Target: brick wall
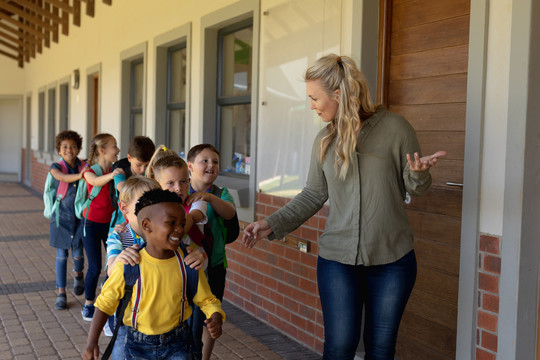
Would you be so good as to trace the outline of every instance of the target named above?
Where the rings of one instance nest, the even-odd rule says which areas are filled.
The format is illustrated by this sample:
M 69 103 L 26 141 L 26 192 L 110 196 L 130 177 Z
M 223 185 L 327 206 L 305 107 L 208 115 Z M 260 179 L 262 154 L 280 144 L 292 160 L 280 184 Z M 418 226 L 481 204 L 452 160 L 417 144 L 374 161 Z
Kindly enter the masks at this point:
M 227 246 L 228 268 L 225 298 L 253 315 L 308 347 L 318 352 L 323 351 L 323 323 L 316 278 L 317 252 L 318 254 L 317 239 L 324 229 L 329 208 L 325 207 L 302 226 L 285 239 L 272 241 L 262 240 L 252 249 L 247 249 L 238 241 Z M 272 213 L 287 203 L 289 199 L 258 193 L 256 204 L 256 215 L 259 220 Z M 308 244 L 308 252 L 304 253 L 296 248 L 298 241 Z
M 35 156 L 34 151 L 32 154 L 31 183 L 31 187 L 37 191 L 42 193 L 45 185 L 46 178 L 50 168 L 50 165 L 48 165 L 38 161 L 38 160 Z
M 476 360 L 495 360 L 497 353 L 497 326 L 499 310 L 499 281 L 501 266 L 500 250 L 501 248 L 501 238 L 489 235 L 480 235 L 479 254 L 478 287 L 477 339 L 476 356 Z

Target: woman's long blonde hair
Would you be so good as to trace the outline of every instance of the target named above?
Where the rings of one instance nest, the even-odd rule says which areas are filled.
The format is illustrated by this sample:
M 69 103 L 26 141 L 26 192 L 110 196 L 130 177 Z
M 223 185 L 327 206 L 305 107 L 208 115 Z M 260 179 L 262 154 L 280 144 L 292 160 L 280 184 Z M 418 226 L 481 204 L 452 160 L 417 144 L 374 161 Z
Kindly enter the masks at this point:
M 98 148 L 105 148 L 109 141 L 115 138 L 111 134 L 105 133 L 101 133 L 94 136 L 91 141 L 89 151 L 88 161 L 87 161 L 90 166 L 95 164 L 99 155 Z
M 338 111 L 335 118 L 327 126 L 328 134 L 321 139 L 319 150 L 319 158 L 322 163 L 324 159 L 328 148 L 337 136 L 337 141 L 335 149 L 335 156 L 334 167 L 340 178 L 344 180 L 356 150 L 357 137 L 363 121 L 370 117 L 375 111 L 375 107 L 371 98 L 367 82 L 352 58 L 345 56 L 339 56 L 335 54 L 329 54 L 317 60 L 306 72 L 304 77 L 304 81 L 318 81 L 329 97 L 335 96 L 335 90 L 340 90 Z

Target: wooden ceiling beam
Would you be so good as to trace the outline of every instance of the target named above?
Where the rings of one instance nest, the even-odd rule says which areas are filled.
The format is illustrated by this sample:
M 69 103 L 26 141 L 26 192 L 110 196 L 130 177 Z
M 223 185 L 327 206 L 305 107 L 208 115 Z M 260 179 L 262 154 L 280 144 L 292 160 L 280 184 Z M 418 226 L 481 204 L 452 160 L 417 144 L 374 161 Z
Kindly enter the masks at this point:
M 36 5 L 28 0 L 17 0 L 17 4 L 18 2 L 23 8 L 36 12 L 41 12 L 41 14 L 50 19 L 54 22 L 60 24 L 62 21 L 61 17 L 58 14 L 58 7 L 53 6 L 53 10 L 52 12 L 47 10 L 48 9 L 41 8 Z M 56 8 L 56 14 L 54 11 Z
M 21 40 L 4 33 L 0 32 L 0 37 L 4 39 L 4 40 L 0 39 L 0 44 L 4 44 L 5 46 L 10 48 L 14 47 L 18 49 L 16 50 L 25 54 L 30 54 L 30 50 L 29 50 L 33 44 L 23 42 Z M 16 44 L 19 46 L 18 48 L 10 43 Z
M 112 5 L 112 0 L 103 0 L 103 3 L 107 5 Z
M 74 8 L 69 4 L 69 0 L 45 0 L 48 2 L 66 12 L 71 13 L 69 14 L 74 14 Z
M 95 15 L 95 0 L 82 0 L 86 2 L 86 15 L 92 17 L 96 16 Z
M 23 34 L 17 29 L 6 25 L 1 22 L 0 23 L 0 29 L 1 29 L 5 30 L 14 34 L 18 37 L 21 37 L 25 39 L 29 43 L 36 43 L 36 39 L 33 37 L 27 34 Z
M 0 40 L 0 45 L 1 45 L 17 52 L 21 51 L 20 50 L 17 46 L 13 45 L 10 43 L 1 39 Z
M 73 24 L 80 27 L 81 23 L 81 0 L 73 0 L 73 6 L 74 10 L 73 17 Z
M 0 9 L 3 9 L 12 12 L 12 13 L 29 21 L 29 22 L 33 22 L 49 31 L 53 31 L 55 29 L 50 24 L 43 21 L 39 19 L 35 16 L 5 2 L 1 1 L 0 2 Z M 43 10 L 39 12 L 36 12 L 36 14 L 40 14 L 44 12 Z
M 3 20 L 12 24 L 21 29 L 26 31 L 31 34 L 40 38 L 42 40 L 45 36 L 43 33 L 35 29 L 30 26 L 20 22 L 0 12 L 0 20 Z
M 0 50 L 0 54 L 13 59 L 16 60 L 20 59 L 18 57 L 18 56 L 12 54 L 4 51 L 2 50 Z

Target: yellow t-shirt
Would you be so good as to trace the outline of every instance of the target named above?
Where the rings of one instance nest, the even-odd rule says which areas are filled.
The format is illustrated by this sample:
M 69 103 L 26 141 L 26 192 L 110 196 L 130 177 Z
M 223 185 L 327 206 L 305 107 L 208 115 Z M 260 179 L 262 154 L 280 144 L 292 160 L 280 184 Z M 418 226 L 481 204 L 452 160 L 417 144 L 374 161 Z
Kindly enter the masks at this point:
M 139 252 L 141 257 L 140 266 L 142 288 L 137 318 L 137 330 L 148 335 L 156 335 L 165 333 L 173 329 L 180 323 L 182 292 L 182 277 L 178 261 L 176 256 L 169 259 L 158 259 L 151 257 L 144 249 Z M 117 262 L 109 279 L 105 282 L 100 295 L 96 298 L 95 306 L 108 315 L 112 315 L 115 311 L 125 292 L 124 269 L 124 263 Z M 212 294 L 203 270 L 199 270 L 197 293 L 194 297 L 194 303 L 199 306 L 208 319 L 215 312 L 221 313 L 225 321 L 225 314 L 221 308 L 221 302 Z M 136 297 L 136 290 L 139 285 L 137 281 L 133 288 L 133 295 L 126 308 L 123 321 L 125 325 L 132 326 L 133 305 Z M 183 321 L 187 320 L 193 313 L 186 300 L 183 304 Z M 182 254 L 180 248 L 178 253 Z

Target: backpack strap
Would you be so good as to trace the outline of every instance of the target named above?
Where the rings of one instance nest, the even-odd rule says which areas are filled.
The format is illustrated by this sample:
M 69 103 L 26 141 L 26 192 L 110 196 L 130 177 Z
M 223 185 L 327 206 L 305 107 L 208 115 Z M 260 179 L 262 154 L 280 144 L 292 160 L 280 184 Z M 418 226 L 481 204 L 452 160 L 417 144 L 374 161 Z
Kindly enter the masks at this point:
M 138 279 L 140 284 L 140 269 L 139 264 L 132 266 L 128 265 L 124 265 L 124 269 L 125 291 L 124 297 L 121 299 L 116 312 L 116 324 L 113 335 L 102 357 L 103 360 L 107 360 L 112 353 L 114 346 L 120 327 L 123 326 L 123 319 L 126 308 L 132 297 L 133 292 L 133 288 Z M 138 295 L 138 300 L 140 300 L 140 286 L 137 287 Z M 142 245 L 138 251 L 139 251 L 143 248 L 145 244 Z M 137 306 L 138 309 L 138 303 Z
M 69 185 L 68 183 L 63 181 L 59 181 L 58 189 L 57 189 L 55 201 L 51 210 L 51 214 L 55 213 L 56 226 L 59 227 L 59 208 L 61 200 L 65 198 Z M 68 170 L 67 165 L 63 159 L 57 163 L 61 166 L 61 172 L 68 175 Z
M 100 186 L 93 186 L 92 190 L 88 197 L 83 206 L 84 209 L 86 209 L 86 215 L 84 219 L 83 231 L 83 235 L 86 236 L 86 220 L 88 216 L 89 212 L 90 205 L 92 201 L 95 197 L 97 197 L 100 192 L 102 187 Z M 91 166 L 91 168 L 97 176 L 102 176 L 103 174 L 102 170 L 99 164 L 95 164 Z

